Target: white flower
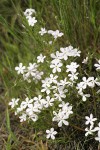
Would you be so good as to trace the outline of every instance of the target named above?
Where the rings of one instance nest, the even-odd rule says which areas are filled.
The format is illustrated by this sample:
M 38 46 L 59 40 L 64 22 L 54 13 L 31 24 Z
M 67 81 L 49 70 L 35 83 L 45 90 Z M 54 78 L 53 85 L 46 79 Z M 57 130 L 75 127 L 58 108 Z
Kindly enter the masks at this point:
M 100 70 L 100 60 L 98 60 L 98 64 L 94 64 L 94 65 L 96 68 L 96 70 Z
M 54 131 L 54 128 L 49 129 L 51 130 L 46 130 L 47 135 L 46 138 L 49 139 L 50 138 L 54 140 L 55 138 L 56 133 L 57 135 L 57 131 Z
M 65 103 L 63 100 L 61 105 L 60 103 L 59 106 L 60 107 L 62 107 L 62 111 L 64 111 L 66 115 L 70 116 L 68 115 L 73 114 L 72 107 L 72 106 L 68 104 L 70 103 Z
M 78 94 L 82 96 L 82 100 L 85 101 L 86 101 L 89 96 L 90 98 L 90 94 L 85 94 L 82 92 L 78 91 Z
M 95 130 L 100 132 L 100 121 L 98 124 L 98 127 L 95 127 Z
M 79 58 L 81 51 L 77 51 L 79 50 L 75 48 L 75 49 L 71 46 L 67 46 L 69 47 L 61 48 L 60 49 L 61 53 L 62 51 L 62 58 L 65 60 L 69 59 L 67 58 L 71 56 L 74 57 L 78 56 Z
M 20 122 L 26 121 L 26 116 L 28 116 L 24 113 L 18 118 L 20 118 Z
M 20 108 L 19 106 L 15 112 L 15 116 L 16 115 L 20 112 L 24 110 L 23 109 L 20 105 Z
M 59 72 L 61 72 L 61 68 L 60 68 L 63 64 L 59 62 L 55 61 L 51 63 L 50 68 L 53 68 L 52 72 L 54 73 Z
M 97 84 L 96 79 L 93 78 L 95 77 L 90 77 L 88 78 L 89 82 L 90 82 L 88 86 L 92 88 L 96 86 L 94 85 Z
M 50 106 L 53 106 L 54 98 L 50 98 L 50 96 L 47 96 L 45 102 L 44 107 L 46 107 L 46 108 Z
M 41 53 L 37 58 L 37 62 L 40 63 L 40 62 L 43 63 L 45 58 L 47 57 L 45 55 L 44 57 Z
M 38 120 L 38 116 L 37 115 L 33 113 L 34 114 L 29 115 L 29 119 L 30 119 L 35 122 Z
M 22 101 L 21 106 L 21 108 L 25 109 L 25 108 L 30 106 L 32 104 L 33 100 L 34 99 L 29 99 L 28 97 L 24 100 L 26 101 Z
M 29 77 L 29 75 L 34 76 L 36 76 L 36 73 L 38 65 L 35 63 L 31 64 L 33 63 L 29 63 L 29 67 L 28 65 L 27 70 L 26 76 Z
M 33 98 L 35 102 L 34 103 L 34 104 L 39 106 L 40 109 L 42 109 L 46 103 L 45 98 L 44 100 L 40 94 L 38 97 L 35 97 Z M 40 107 L 39 105 L 40 103 Z
M 36 73 L 34 77 L 33 76 L 33 80 L 37 83 L 37 80 L 41 80 L 42 76 L 44 73 L 42 72 L 36 71 Z
M 42 87 L 41 92 L 46 92 L 48 95 L 50 92 L 50 83 L 51 85 L 49 78 L 44 79 L 46 80 L 42 80 Z
M 90 114 L 90 117 L 86 116 L 85 119 L 88 120 L 84 123 L 87 125 L 89 124 L 92 125 L 95 123 L 93 122 L 97 120 L 97 118 L 93 118 L 93 114 Z
M 16 70 L 18 74 L 24 74 L 25 68 L 27 67 L 23 66 L 22 62 L 21 64 L 20 62 L 18 67 L 15 67 L 15 71 Z
M 76 89 L 77 89 L 79 94 L 81 95 L 83 88 L 83 83 L 81 82 L 77 84 Z
M 95 139 L 97 142 L 98 140 L 100 144 L 100 133 L 98 131 L 98 137 L 95 137 Z
M 51 88 L 53 91 L 53 93 L 57 93 L 57 90 L 59 93 L 59 90 L 63 90 L 64 88 L 64 86 L 60 86 L 58 81 L 57 84 L 52 86 Z
M 55 76 L 52 74 L 50 74 L 50 79 L 49 77 L 50 83 L 55 83 L 56 85 L 57 81 L 58 76 L 57 75 Z
M 18 99 L 12 98 L 11 102 L 9 102 L 9 105 L 12 107 L 10 108 L 14 108 L 17 104 L 18 106 L 18 103 L 19 99 L 17 98 Z
M 82 62 L 83 64 L 87 64 L 88 60 L 88 57 L 86 57 Z
M 48 30 L 48 34 L 50 34 L 55 38 L 53 39 L 57 39 L 57 38 L 62 36 L 65 35 L 61 32 L 60 34 L 59 30 L 54 31 L 52 30 Z
M 37 105 L 32 106 L 34 105 L 29 105 L 29 106 L 26 110 L 26 112 L 29 116 L 35 113 L 39 113 L 40 111 Z
M 49 92 L 51 92 L 49 87 L 46 86 L 42 88 L 41 91 L 42 92 L 46 92 L 47 95 L 51 93 Z
M 68 49 L 66 48 L 60 48 L 60 50 L 62 53 L 61 52 L 62 59 L 67 60 L 68 58 Z
M 85 90 L 87 86 L 91 87 L 92 89 L 95 85 L 95 82 L 94 77 L 89 77 L 87 80 L 86 77 L 83 77 L 82 80 L 84 81 L 81 82 L 83 90 L 84 88 Z
M 98 131 L 98 137 L 95 137 L 95 140 L 100 142 L 100 121 L 98 124 L 98 127 L 95 127 L 95 131 Z
M 66 89 L 64 90 L 63 88 L 65 87 L 59 86 L 58 89 L 58 94 L 57 92 L 54 94 L 55 98 L 56 99 L 60 101 L 62 101 L 62 98 L 66 98 L 66 94 L 65 93 L 69 91 Z
M 27 18 L 29 26 L 32 26 L 33 27 L 37 21 L 35 17 L 30 17 L 32 16 L 28 17 L 28 20 Z
M 35 9 L 29 8 L 30 9 L 26 9 L 24 13 L 24 14 L 26 17 L 30 16 L 34 13 L 36 13 Z
M 71 52 L 71 56 L 76 57 L 76 56 L 80 57 L 81 50 L 80 52 L 79 50 L 75 48 L 76 49 L 72 49 L 72 48 L 72 46 L 69 46 L 69 50 L 71 47 L 72 51 Z
M 52 120 L 53 121 L 57 121 L 58 123 L 58 127 L 61 127 L 62 125 L 63 124 L 67 126 L 69 125 L 69 122 L 65 119 L 68 119 L 70 114 L 68 113 L 64 110 L 62 110 L 60 109 L 58 113 L 58 115 L 54 110 L 53 113 L 55 115 Z
M 95 80 L 95 84 L 98 86 L 100 86 L 100 79 L 96 78 Z
M 91 96 L 89 95 L 91 94 L 83 94 L 82 96 L 82 100 L 85 101 L 86 101 L 86 98 Z
M 68 84 L 67 79 L 66 77 L 64 80 L 59 80 L 61 81 L 57 84 L 64 87 L 65 86 Z
M 72 74 L 68 74 L 68 77 L 70 77 L 70 80 L 73 81 L 78 79 L 78 76 L 76 76 L 80 73 L 73 73 L 72 71 Z
M 83 77 L 82 79 L 83 81 L 77 84 L 77 90 L 78 88 L 81 93 L 82 89 L 86 89 L 87 87 L 88 86 L 92 88 L 96 85 L 95 84 L 99 85 L 100 84 L 96 81 L 98 80 L 93 78 L 95 77 L 89 77 L 87 80 L 86 77 Z
M 93 129 L 93 125 L 90 125 L 90 128 L 85 128 L 86 134 L 85 132 L 85 136 L 92 135 L 93 133 L 94 131 L 95 133 L 95 129 Z
M 54 59 L 50 62 L 52 63 L 55 62 L 59 62 L 57 63 L 61 62 L 62 56 L 61 58 L 61 53 L 58 52 L 60 51 L 56 51 L 56 54 L 52 53 L 51 55 L 51 59 L 52 58 Z
M 49 41 L 49 44 L 52 45 L 52 41 Z
M 47 34 L 47 30 L 45 28 L 41 28 L 41 32 L 40 30 L 39 33 L 42 37 L 46 32 Z
M 68 72 L 71 71 L 69 72 L 75 73 L 77 68 L 80 66 L 75 62 L 71 62 L 71 64 L 70 65 L 66 65 L 67 70 L 65 71 Z

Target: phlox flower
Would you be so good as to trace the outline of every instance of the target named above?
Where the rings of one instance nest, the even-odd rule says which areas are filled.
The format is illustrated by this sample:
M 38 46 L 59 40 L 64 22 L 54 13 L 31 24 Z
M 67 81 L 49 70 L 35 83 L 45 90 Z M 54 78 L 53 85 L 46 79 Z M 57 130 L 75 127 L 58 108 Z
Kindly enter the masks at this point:
M 95 130 L 98 131 L 98 136 L 96 137 L 95 138 L 96 141 L 99 141 L 100 144 L 100 121 L 98 124 L 98 127 L 95 127 Z
M 30 76 L 35 76 L 36 74 L 37 69 L 38 65 L 35 63 L 31 64 L 33 63 L 29 63 L 29 66 L 27 67 L 27 71 L 26 75 L 28 76 L 32 75 Z
M 100 121 L 98 124 L 98 127 L 95 127 L 95 130 L 99 132 L 100 132 Z
M 98 64 L 94 64 L 94 65 L 96 68 L 96 70 L 100 70 L 100 60 L 98 60 Z
M 63 100 L 61 104 L 59 104 L 59 107 L 62 107 L 62 111 L 64 111 L 66 115 L 70 116 L 68 115 L 73 114 L 72 107 L 72 106 L 68 104 L 70 103 L 65 103 Z
M 30 9 L 26 9 L 24 13 L 24 14 L 26 17 L 30 16 L 34 13 L 36 13 L 35 9 L 29 8 Z
M 33 75 L 33 80 L 37 83 L 38 80 L 41 80 L 42 76 L 44 73 L 37 70 L 35 73 L 34 77 Z
M 70 74 L 68 74 L 68 77 L 70 77 L 70 80 L 73 81 L 77 80 L 78 78 L 78 76 L 76 76 L 80 73 L 73 73 L 73 72 Z
M 69 122 L 65 119 L 68 119 L 71 113 L 72 115 L 73 113 L 72 108 L 73 107 L 68 104 L 70 103 L 66 103 L 62 101 L 61 105 L 60 103 L 59 106 L 60 108 L 61 106 L 62 110 L 61 108 L 57 114 L 54 110 L 53 112 L 54 116 L 52 120 L 55 121 L 59 122 L 58 123 L 58 127 L 61 127 L 63 125 L 61 124 L 68 125 L 69 125 Z
M 60 82 L 58 82 L 58 85 L 65 87 L 67 84 L 68 86 L 68 82 L 66 77 L 64 80 L 60 80 Z
M 22 106 L 21 108 L 21 104 L 19 108 L 18 106 L 15 112 L 15 116 L 16 115 L 21 112 L 22 112 L 24 108 Z
M 54 73 L 59 72 L 61 72 L 61 68 L 60 68 L 63 64 L 60 62 L 55 61 L 51 63 L 50 68 L 53 68 L 52 72 Z
M 65 115 L 65 112 L 60 110 L 59 109 L 58 115 L 54 110 L 53 114 L 55 115 L 52 120 L 53 121 L 57 121 L 58 123 L 58 127 L 62 127 L 63 124 L 67 126 L 69 125 L 69 123 L 66 119 L 70 118 L 69 117 L 69 115 Z
M 50 96 L 47 96 L 45 102 L 44 107 L 46 108 L 50 106 L 53 106 L 54 98 L 50 98 Z
M 83 77 L 82 80 L 84 81 L 81 82 L 83 90 L 84 89 L 88 88 L 86 87 L 88 86 L 92 88 L 95 86 L 95 82 L 94 77 L 89 77 L 87 80 L 86 77 Z
M 100 144 L 100 132 L 98 132 L 98 136 L 96 137 L 95 138 L 96 141 L 99 141 Z
M 42 87 L 41 92 L 47 92 L 45 93 L 50 94 L 51 90 L 50 92 L 50 83 L 51 85 L 49 78 L 45 78 L 45 80 L 42 80 Z
M 61 54 L 62 52 L 62 57 L 65 61 L 66 60 L 69 58 L 67 57 L 74 57 L 78 56 L 79 58 L 81 51 L 79 51 L 79 50 L 75 48 L 75 49 L 71 46 L 67 46 L 69 47 L 61 48 L 60 47 Z
M 59 90 L 54 94 L 56 100 L 57 98 L 58 101 L 62 101 L 62 98 L 66 98 L 66 94 L 65 93 L 69 91 L 67 89 L 63 89 L 65 88 L 61 86 L 57 89 Z
M 78 94 L 82 96 L 82 100 L 85 102 L 86 101 L 89 96 L 90 98 L 90 94 L 85 94 L 81 91 L 78 91 Z
M 42 98 L 42 95 L 37 96 L 39 97 L 35 97 L 33 98 L 35 102 L 33 103 L 36 105 L 38 105 L 39 109 L 42 109 L 46 103 L 45 99 Z M 39 104 L 40 104 L 40 105 L 39 106 Z
M 86 57 L 82 62 L 83 64 L 87 64 L 88 60 L 88 57 Z
M 86 121 L 85 123 L 86 125 L 91 124 L 89 125 L 94 125 L 94 121 L 98 120 L 96 119 L 98 118 L 93 118 L 93 114 L 90 114 L 90 117 L 87 116 L 85 117 Z
M 26 121 L 26 116 L 27 116 L 24 112 L 20 117 L 19 115 L 20 121 L 21 122 Z
M 60 48 L 61 54 L 62 59 L 67 60 L 69 55 L 68 54 L 68 49 L 66 48 Z
M 50 138 L 54 140 L 55 138 L 56 133 L 57 135 L 57 131 L 54 131 L 54 128 L 49 129 L 51 130 L 46 130 L 47 135 L 46 138 L 49 139 Z
M 62 58 L 61 53 L 58 52 L 60 51 L 56 51 L 56 54 L 52 53 L 51 55 L 51 59 L 52 57 L 53 59 L 51 62 L 51 63 L 56 62 L 60 63 Z
M 37 21 L 35 17 L 28 16 L 30 17 L 27 18 L 29 26 L 32 26 L 33 27 Z
M 43 63 L 45 58 L 47 57 L 45 55 L 44 57 L 41 53 L 38 57 L 37 55 L 37 62 L 40 63 L 40 62 Z
M 47 34 L 47 30 L 45 28 L 41 28 L 41 31 L 40 29 L 39 33 L 42 37 L 46 32 Z
M 85 132 L 85 136 L 92 135 L 95 131 L 95 129 L 93 129 L 93 125 L 90 125 L 90 128 L 85 128 L 86 134 Z
M 57 39 L 57 38 L 62 36 L 65 35 L 61 32 L 60 34 L 59 30 L 54 31 L 52 30 L 48 30 L 48 34 L 50 34 L 55 38 L 53 39 Z
M 80 66 L 75 62 L 71 62 L 71 64 L 70 65 L 66 65 L 67 70 L 65 71 L 68 72 L 75 73 L 77 68 Z
M 80 57 L 80 55 L 81 51 L 80 51 L 76 48 L 72 50 L 72 52 L 71 56 L 76 57 L 76 56 Z
M 24 100 L 26 101 L 22 101 L 21 106 L 21 108 L 25 109 L 25 108 L 30 106 L 31 104 L 32 106 L 33 99 L 29 99 L 28 97 Z
M 55 76 L 52 74 L 50 74 L 50 79 L 49 77 L 50 83 L 55 83 L 56 85 L 57 81 L 58 76 L 56 74 Z
M 39 119 L 38 118 L 37 114 L 33 113 L 30 115 L 29 113 L 29 119 L 30 119 L 34 122 L 35 122 Z
M 20 62 L 18 67 L 15 67 L 15 71 L 16 70 L 18 74 L 24 74 L 25 70 L 26 67 L 22 65 L 24 64 L 21 63 Z
M 30 115 L 29 116 L 35 113 L 39 113 L 40 111 L 37 105 L 29 105 L 29 106 L 26 110 L 26 114 Z
M 18 99 L 13 98 L 12 99 L 9 103 L 9 105 L 12 107 L 10 108 L 14 108 L 17 104 L 18 106 L 19 99 L 17 98 Z

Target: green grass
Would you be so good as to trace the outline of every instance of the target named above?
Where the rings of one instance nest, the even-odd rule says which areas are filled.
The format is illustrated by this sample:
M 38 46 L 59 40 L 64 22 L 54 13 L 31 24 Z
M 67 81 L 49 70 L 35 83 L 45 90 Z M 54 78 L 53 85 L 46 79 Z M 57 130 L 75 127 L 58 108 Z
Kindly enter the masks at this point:
M 47 144 L 43 137 L 42 131 L 40 131 L 40 123 L 44 121 L 40 117 L 40 122 L 34 125 L 30 122 L 29 124 L 25 123 L 20 124 L 18 119 L 13 113 L 11 109 L 8 109 L 8 103 L 12 97 L 18 97 L 22 98 L 27 95 L 31 97 L 37 91 L 33 91 L 34 87 L 34 83 L 31 87 L 28 83 L 22 81 L 22 79 L 18 77 L 14 69 L 20 61 L 25 65 L 36 60 L 36 58 L 39 54 L 41 52 L 48 56 L 52 51 L 56 51 L 59 47 L 59 46 L 64 47 L 68 45 L 72 45 L 79 48 L 82 52 L 82 55 L 79 61 L 88 55 L 89 57 L 89 63 L 87 71 L 87 74 L 97 76 L 97 75 L 93 69 L 93 65 L 96 60 L 94 59 L 96 58 L 100 59 L 100 55 L 99 34 L 100 29 L 99 22 L 100 11 L 99 10 L 100 6 L 99 0 L 82 0 L 84 1 L 76 0 L 49 0 L 51 1 L 43 0 L 27 0 L 0 0 L 0 96 L 0 106 L 5 108 L 0 113 L 1 114 L 0 121 L 0 137 L 1 135 L 0 144 L 0 149 L 5 150 L 15 150 L 19 149 L 28 150 L 47 150 L 49 146 L 50 149 L 75 150 L 97 150 L 98 143 L 91 139 L 84 139 L 84 132 L 79 129 L 80 127 L 84 128 L 84 122 L 80 122 L 80 119 L 77 123 L 73 120 L 73 124 L 77 125 L 69 127 L 68 132 L 64 126 L 60 133 L 61 135 L 56 142 L 51 142 Z M 44 44 L 42 40 L 48 41 L 47 37 L 41 38 L 37 33 L 43 25 L 49 30 L 50 29 L 54 30 L 58 29 L 64 33 L 64 37 L 63 37 L 56 42 L 55 49 L 50 46 Z M 22 13 L 25 9 L 31 7 L 35 9 L 37 13 L 36 17 L 38 21 L 37 26 L 32 29 L 28 27 L 27 23 Z M 100 114 L 97 106 L 100 102 L 99 97 L 97 102 L 92 107 L 91 100 L 88 104 L 87 111 L 86 113 L 86 107 L 82 104 L 77 104 L 76 111 L 81 115 L 89 112 L 88 108 L 94 112 L 96 116 L 100 119 Z M 23 22 L 28 29 L 24 29 L 22 26 Z M 44 132 L 47 126 L 41 126 Z M 80 112 L 82 106 L 84 112 Z M 50 126 L 50 122 L 48 119 L 48 126 Z M 38 91 L 39 84 L 36 90 Z M 76 116 L 79 120 L 79 116 Z

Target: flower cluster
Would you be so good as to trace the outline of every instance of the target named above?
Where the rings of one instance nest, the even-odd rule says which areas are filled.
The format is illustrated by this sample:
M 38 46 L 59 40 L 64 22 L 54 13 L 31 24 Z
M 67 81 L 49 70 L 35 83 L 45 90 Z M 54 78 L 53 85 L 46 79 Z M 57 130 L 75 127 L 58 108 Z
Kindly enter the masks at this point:
M 30 8 L 31 9 L 26 9 L 24 13 L 25 16 L 28 22 L 29 26 L 32 26 L 33 27 L 37 21 L 35 17 L 31 16 L 37 12 L 35 10 Z
M 78 93 L 81 97 L 82 95 L 82 100 L 85 101 L 86 101 L 87 97 L 90 97 L 90 94 L 84 94 L 83 91 L 84 90 L 88 87 L 93 88 L 96 86 L 94 85 L 100 86 L 100 83 L 97 78 L 95 80 L 94 77 L 89 77 L 88 79 L 85 77 L 83 77 L 82 80 L 83 81 L 77 84 Z
M 55 40 L 59 37 L 63 36 L 64 34 L 61 32 L 60 34 L 59 30 L 54 31 L 52 30 L 48 30 L 48 32 L 45 28 L 41 28 L 41 30 L 39 32 L 40 35 L 42 36 L 47 33 L 48 34 L 52 35 Z
M 90 126 L 88 127 L 90 128 L 85 128 L 86 134 L 85 132 L 85 136 L 92 135 L 96 132 L 97 132 L 97 137 L 95 137 L 95 140 L 100 142 L 100 122 L 99 122 L 97 127 L 94 127 L 94 123 L 97 119 L 98 118 L 93 118 L 93 114 L 90 114 L 90 117 L 86 116 L 85 118 L 86 120 L 85 124 Z
M 51 52 L 50 56 L 48 56 L 48 57 L 41 53 L 40 54 L 39 56 L 36 56 L 37 60 L 36 62 L 30 63 L 27 67 L 25 66 L 21 63 L 19 63 L 19 66 L 15 67 L 16 72 L 17 70 L 18 75 L 22 75 L 24 80 L 25 80 L 30 83 L 30 82 L 39 83 L 39 89 L 38 95 L 34 95 L 32 98 L 26 97 L 24 101 L 19 98 L 13 98 L 9 104 L 11 108 L 15 110 L 15 115 L 18 115 L 21 122 L 25 121 L 30 120 L 34 122 L 38 121 L 39 115 L 40 115 L 42 111 L 49 110 L 52 117 L 52 125 L 53 125 L 54 121 L 58 128 L 63 126 L 63 125 L 67 126 L 70 124 L 69 119 L 73 113 L 73 106 L 69 103 L 69 99 L 73 96 L 72 93 L 73 89 L 74 89 L 76 93 L 75 94 L 77 99 L 81 97 L 81 101 L 86 101 L 91 95 L 92 97 L 91 93 L 87 93 L 88 89 L 90 89 L 90 91 L 95 87 L 99 87 L 100 85 L 99 79 L 92 76 L 84 76 L 84 73 L 80 77 L 80 67 L 81 67 L 79 63 L 77 63 L 77 58 L 81 56 L 81 51 L 77 48 L 73 48 L 73 46 L 69 45 L 70 46 L 58 48 L 60 49 L 59 50 Z M 97 127 L 93 129 L 94 125 L 94 121 L 98 120 L 97 119 L 92 117 L 94 116 L 91 113 L 90 117 L 86 117 L 86 125 L 90 125 L 90 128 L 86 128 L 85 130 L 86 132 L 85 136 L 86 136 L 93 133 L 93 132 L 98 131 L 98 137 L 94 138 L 100 142 L 100 124 L 99 122 L 99 127 Z M 58 37 L 62 37 L 64 34 L 58 30 L 55 31 L 51 30 L 46 30 L 45 28 L 41 28 L 41 29 L 38 34 L 42 37 L 45 34 L 49 34 L 53 36 L 54 40 L 55 41 Z M 35 26 L 33 25 L 37 22 L 34 17 L 32 17 L 33 13 L 36 13 L 34 9 L 27 9 L 24 13 L 28 22 L 30 26 Z M 47 139 L 51 138 L 52 139 L 54 140 L 57 133 L 57 131 L 55 131 L 53 127 L 49 130 L 46 130 L 47 135 Z M 98 62 L 99 64 L 93 64 L 96 68 L 96 70 L 100 70 L 100 59 Z M 82 63 L 87 64 L 88 58 L 87 56 L 86 59 L 84 59 Z M 45 67 L 45 71 L 40 69 Z M 48 41 L 50 42 L 51 45 L 52 41 Z M 45 65 L 43 64 L 46 61 Z M 40 65 L 44 65 L 43 67 Z M 46 69 L 48 68 L 49 65 L 49 69 Z M 47 72 L 47 74 L 44 73 Z
M 27 67 L 22 65 L 24 64 L 20 63 L 19 62 L 19 66 L 15 67 L 15 71 L 16 70 L 18 74 L 22 74 L 23 75 L 23 79 L 29 81 L 27 82 L 31 82 L 32 79 L 36 82 L 41 79 L 41 78 L 43 74 L 43 72 L 42 71 L 38 71 L 39 64 L 35 63 L 31 64 L 33 63 L 29 63 L 29 66 Z M 41 62 L 42 60 L 42 63 L 44 59 L 44 55 L 43 57 L 39 56 L 38 57 L 37 59 L 39 59 L 36 61 Z

